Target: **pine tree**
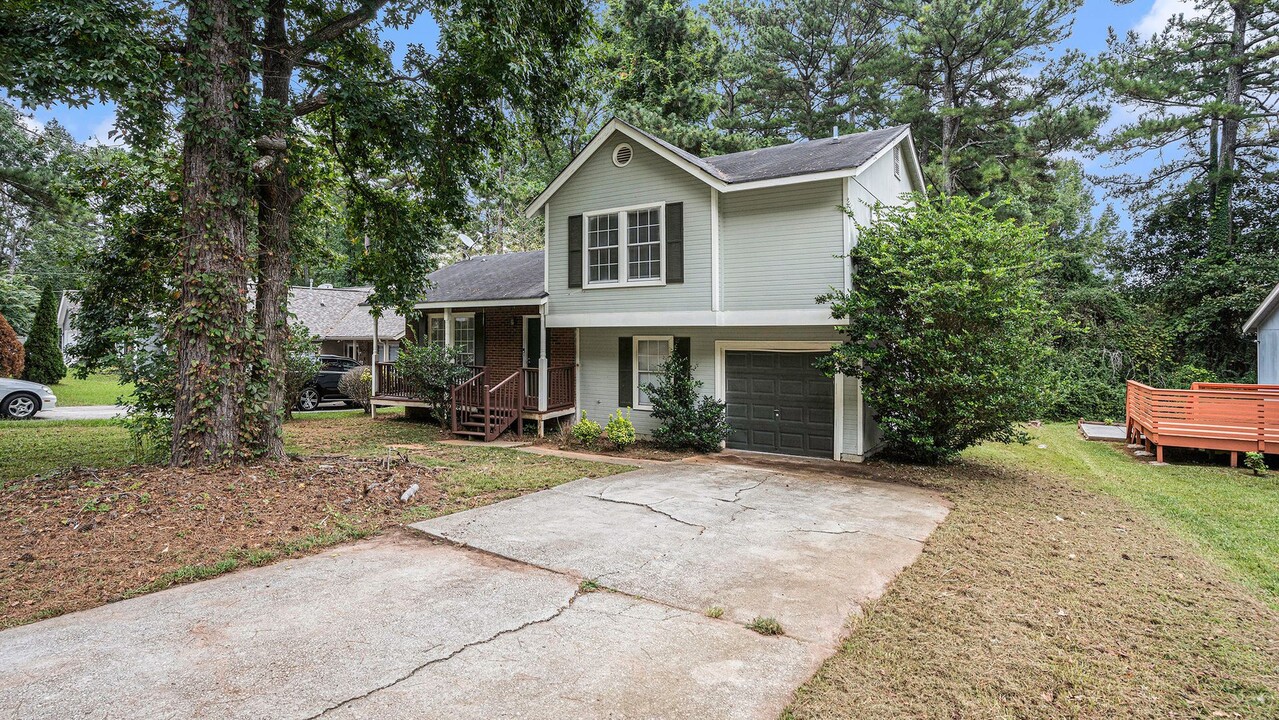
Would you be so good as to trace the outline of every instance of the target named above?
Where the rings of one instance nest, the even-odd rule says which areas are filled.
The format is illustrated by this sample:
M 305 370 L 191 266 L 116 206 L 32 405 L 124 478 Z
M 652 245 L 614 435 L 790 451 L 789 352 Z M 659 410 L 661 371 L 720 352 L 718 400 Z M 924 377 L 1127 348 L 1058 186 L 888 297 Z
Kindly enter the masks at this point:
M 1278 180 L 1279 129 L 1279 6 L 1268 0 L 1198 0 L 1192 13 L 1174 16 L 1162 32 L 1148 39 L 1131 32 L 1122 38 L 1112 33 L 1108 50 L 1098 64 L 1116 101 L 1131 110 L 1137 119 L 1119 126 L 1100 143 L 1122 164 L 1148 153 L 1157 153 L 1158 167 L 1140 176 L 1120 175 L 1109 179 L 1113 188 L 1154 206 L 1204 191 L 1211 213 L 1212 237 L 1223 256 L 1229 256 L 1236 186 L 1242 182 L 1272 183 Z M 1178 144 L 1182 152 L 1165 152 Z
M 23 367 L 23 347 L 16 334 L 4 316 L 0 313 L 0 378 L 7 377 L 17 378 L 21 375 Z
M 43 291 L 33 319 L 32 327 L 25 348 L 23 379 L 43 384 L 54 384 L 62 380 L 67 373 L 60 346 L 57 322 L 57 308 L 54 291 L 47 284 Z

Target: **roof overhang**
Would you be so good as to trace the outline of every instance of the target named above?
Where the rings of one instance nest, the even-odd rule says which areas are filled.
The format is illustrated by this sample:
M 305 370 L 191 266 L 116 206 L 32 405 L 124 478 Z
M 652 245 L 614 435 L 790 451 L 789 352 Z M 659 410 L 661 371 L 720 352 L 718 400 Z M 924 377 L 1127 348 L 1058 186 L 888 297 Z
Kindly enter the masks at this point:
M 546 305 L 548 300 L 546 296 L 541 297 L 506 299 L 482 300 L 445 301 L 437 302 L 421 302 L 414 305 L 414 309 L 439 309 L 464 308 L 511 307 L 535 305 Z
M 525 212 L 526 217 L 532 218 L 545 204 L 616 131 L 622 134 L 720 192 L 724 193 L 744 191 L 857 176 L 901 142 L 906 142 L 910 151 L 909 167 L 917 191 L 924 191 L 924 179 L 918 163 L 912 136 L 907 126 L 872 157 L 858 166 L 836 170 L 733 183 L 717 177 L 658 143 L 644 133 L 615 117 L 603 126 L 586 146 L 529 205 Z
M 1243 326 L 1242 333 L 1246 334 L 1257 329 L 1260 324 L 1279 306 L 1279 284 L 1277 284 L 1258 307 Z

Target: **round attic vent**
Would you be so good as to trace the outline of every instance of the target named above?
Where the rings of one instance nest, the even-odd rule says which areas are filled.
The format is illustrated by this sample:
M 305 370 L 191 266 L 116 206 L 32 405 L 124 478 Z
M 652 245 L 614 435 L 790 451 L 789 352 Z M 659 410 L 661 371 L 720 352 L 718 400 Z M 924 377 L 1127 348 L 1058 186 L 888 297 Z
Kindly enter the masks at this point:
M 629 163 L 633 156 L 633 150 L 629 144 L 623 143 L 617 145 L 613 153 L 613 163 L 618 167 L 623 167 Z

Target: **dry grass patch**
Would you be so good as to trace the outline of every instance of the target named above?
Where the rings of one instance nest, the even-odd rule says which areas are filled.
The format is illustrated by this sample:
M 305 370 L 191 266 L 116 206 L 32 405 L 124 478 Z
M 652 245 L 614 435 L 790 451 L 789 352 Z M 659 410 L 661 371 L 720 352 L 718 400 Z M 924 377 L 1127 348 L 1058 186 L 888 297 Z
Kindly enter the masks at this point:
M 919 560 L 900 575 L 882 598 L 867 607 L 839 652 L 799 692 L 785 718 L 1102 718 L 1279 717 L 1279 615 L 1230 579 L 1226 571 L 1201 557 L 1192 545 L 1118 499 L 1084 490 L 1057 475 L 969 463 L 935 471 L 873 464 L 876 473 L 941 490 L 955 505 L 947 520 L 932 536 Z

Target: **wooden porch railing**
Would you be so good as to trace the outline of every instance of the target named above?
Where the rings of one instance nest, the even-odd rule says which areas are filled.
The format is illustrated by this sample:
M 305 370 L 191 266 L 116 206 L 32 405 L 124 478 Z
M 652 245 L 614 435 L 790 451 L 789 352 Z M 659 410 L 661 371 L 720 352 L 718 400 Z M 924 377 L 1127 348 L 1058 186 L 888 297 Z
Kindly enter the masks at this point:
M 513 424 L 517 424 L 517 430 L 522 437 L 522 425 L 518 423 L 521 417 L 522 398 L 524 393 L 522 372 L 515 372 L 494 386 L 487 385 L 487 375 L 483 371 L 451 390 L 451 420 L 452 430 L 455 434 L 482 437 L 486 441 L 495 440 Z
M 381 362 L 376 364 L 377 382 L 377 391 L 376 396 L 381 397 L 408 398 L 412 396 L 408 383 L 402 376 L 394 363 Z
M 548 367 L 547 374 L 547 412 L 572 408 L 576 401 L 576 364 Z M 523 410 L 534 413 L 539 410 L 538 394 L 539 390 L 539 368 L 526 368 L 521 370 L 524 376 L 524 389 Z
M 1131 442 L 1144 442 L 1155 445 L 1157 461 L 1162 461 L 1164 446 L 1229 451 L 1232 465 L 1237 464 L 1237 452 L 1279 452 L 1279 386 L 1212 383 L 1195 383 L 1190 390 L 1159 389 L 1131 380 L 1127 384 L 1126 412 L 1128 437 Z

